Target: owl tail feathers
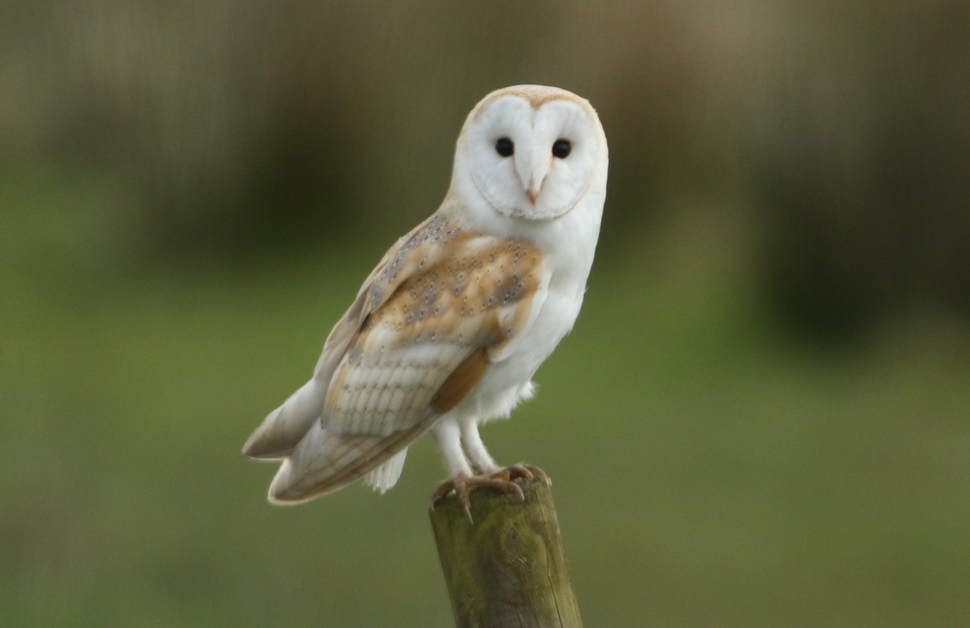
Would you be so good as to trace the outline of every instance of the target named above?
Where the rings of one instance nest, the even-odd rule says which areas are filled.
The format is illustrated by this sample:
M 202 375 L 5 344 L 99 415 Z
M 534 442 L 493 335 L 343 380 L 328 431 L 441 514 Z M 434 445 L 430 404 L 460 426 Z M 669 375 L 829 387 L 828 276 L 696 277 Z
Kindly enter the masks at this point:
M 335 491 L 363 477 L 365 482 L 381 492 L 393 487 L 399 478 L 404 464 L 407 448 L 403 448 L 392 455 L 384 446 L 381 438 L 367 435 L 348 436 L 330 432 L 317 421 L 297 446 L 283 462 L 270 487 L 269 500 L 272 504 L 283 505 L 297 504 Z
M 269 414 L 249 438 L 242 449 L 243 454 L 252 458 L 268 460 L 275 460 L 287 457 L 310 429 L 316 420 L 320 418 L 327 389 L 312 379 L 292 394 L 279 408 Z
M 287 458 L 282 463 L 270 486 L 268 497 L 270 503 L 277 505 L 296 505 L 331 492 L 343 487 L 347 483 L 333 483 L 327 475 L 323 475 L 319 472 L 308 474 L 301 472 L 292 459 Z

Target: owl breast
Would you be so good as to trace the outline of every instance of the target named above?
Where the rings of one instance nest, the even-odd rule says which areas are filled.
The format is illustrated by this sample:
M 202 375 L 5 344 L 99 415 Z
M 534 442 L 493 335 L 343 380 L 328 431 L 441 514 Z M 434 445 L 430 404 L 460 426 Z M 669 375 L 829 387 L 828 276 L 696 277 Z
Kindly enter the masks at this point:
M 474 417 L 481 422 L 496 418 L 506 418 L 518 402 L 531 397 L 533 388 L 531 380 L 540 366 L 572 328 L 580 310 L 589 268 L 556 268 L 556 260 L 547 257 L 540 291 L 542 298 L 535 303 L 532 319 L 522 331 L 492 356 L 493 362 L 477 387 L 455 410 L 456 415 Z

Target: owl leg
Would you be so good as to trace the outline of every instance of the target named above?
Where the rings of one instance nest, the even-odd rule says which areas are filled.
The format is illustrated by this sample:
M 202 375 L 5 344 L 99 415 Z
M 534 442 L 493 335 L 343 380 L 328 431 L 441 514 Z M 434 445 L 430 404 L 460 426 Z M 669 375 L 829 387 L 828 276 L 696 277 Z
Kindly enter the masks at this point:
M 537 466 L 526 464 L 516 464 L 501 468 L 496 464 L 486 449 L 478 431 L 476 421 L 467 421 L 461 425 L 461 443 L 466 456 L 475 472 L 476 477 L 482 477 L 509 482 L 519 479 L 529 479 L 535 476 L 545 481 L 549 481 L 548 475 Z
M 486 449 L 478 431 L 476 421 L 465 421 L 461 426 L 461 444 L 465 454 L 475 472 L 476 475 L 485 475 L 490 474 L 500 469 Z
M 467 460 L 461 444 L 461 430 L 457 422 L 452 419 L 446 419 L 439 422 L 431 431 L 450 476 L 453 477 L 473 475 L 473 471 Z
M 462 424 L 460 428 L 452 423 L 440 430 L 436 427 L 434 432 L 439 446 L 452 474 L 452 478 L 439 486 L 432 496 L 432 510 L 436 501 L 454 492 L 458 498 L 469 521 L 473 521 L 470 509 L 470 491 L 478 489 L 484 489 L 516 494 L 520 500 L 524 500 L 524 494 L 521 487 L 513 481 L 522 478 L 527 479 L 537 476 L 548 481 L 546 474 L 537 467 L 529 465 L 513 465 L 503 468 L 498 467 L 487 451 L 481 439 L 475 422 L 471 421 Z M 457 453 L 453 450 L 457 439 L 462 460 L 457 460 Z

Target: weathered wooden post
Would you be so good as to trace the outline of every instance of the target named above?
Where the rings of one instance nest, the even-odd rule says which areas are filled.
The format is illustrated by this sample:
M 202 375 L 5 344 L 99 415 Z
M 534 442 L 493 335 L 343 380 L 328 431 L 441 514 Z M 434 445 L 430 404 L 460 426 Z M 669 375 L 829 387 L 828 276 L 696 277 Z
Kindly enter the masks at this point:
M 555 510 L 548 481 L 538 475 L 532 478 L 518 480 L 525 498 L 522 502 L 516 494 L 485 490 L 471 492 L 471 522 L 467 517 L 458 498 L 453 495 L 438 500 L 430 514 L 431 520 L 457 627 L 500 627 L 504 628 L 561 626 L 570 628 L 583 626 L 568 572 Z

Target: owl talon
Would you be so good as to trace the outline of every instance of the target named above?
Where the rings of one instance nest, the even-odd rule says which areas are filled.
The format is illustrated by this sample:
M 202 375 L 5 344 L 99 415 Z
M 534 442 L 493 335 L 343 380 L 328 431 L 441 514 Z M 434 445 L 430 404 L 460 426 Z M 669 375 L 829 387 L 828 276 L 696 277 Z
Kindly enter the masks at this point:
M 470 476 L 459 475 L 441 484 L 433 493 L 431 503 L 432 511 L 437 501 L 453 493 L 457 496 L 469 521 L 474 522 L 471 514 L 470 493 L 474 490 L 484 489 L 505 493 L 514 493 L 520 501 L 525 501 L 525 496 L 521 487 L 515 480 L 537 477 L 548 483 L 548 476 L 539 468 L 533 465 L 515 464 L 487 474 Z
M 444 498 L 453 492 L 459 498 L 466 516 L 470 522 L 474 522 L 470 510 L 470 502 L 469 493 L 471 489 L 469 485 L 471 477 L 460 474 L 453 478 L 444 482 L 432 493 L 431 506 L 433 512 L 437 501 Z
M 524 463 L 511 465 L 492 474 L 502 474 L 503 477 L 509 480 L 522 479 L 531 479 L 535 477 L 540 479 L 547 483 L 551 483 L 547 474 L 540 468 L 534 465 Z

